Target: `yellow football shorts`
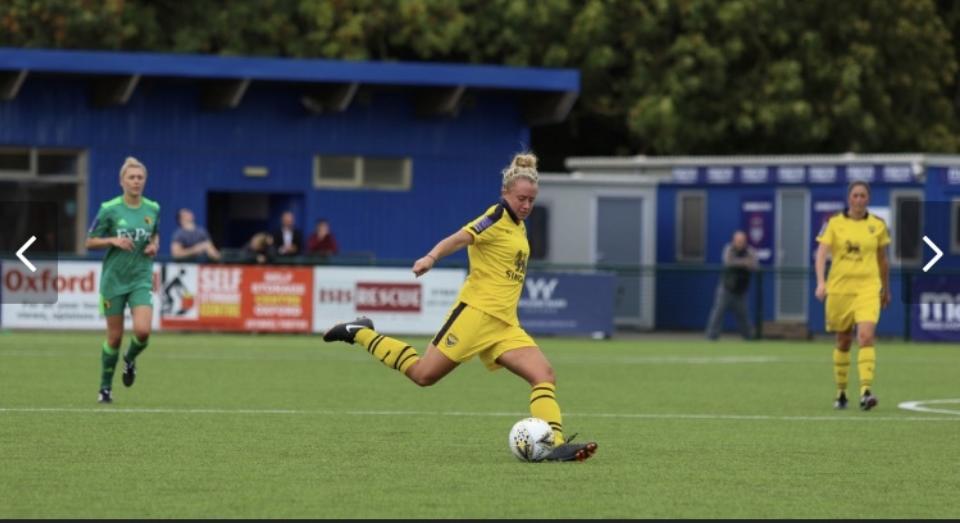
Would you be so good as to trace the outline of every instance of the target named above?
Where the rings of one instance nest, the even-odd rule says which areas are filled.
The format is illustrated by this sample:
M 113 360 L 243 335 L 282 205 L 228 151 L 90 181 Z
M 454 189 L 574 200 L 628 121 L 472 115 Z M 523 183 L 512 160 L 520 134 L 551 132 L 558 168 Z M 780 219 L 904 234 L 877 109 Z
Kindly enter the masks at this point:
M 460 301 L 451 308 L 442 327 L 433 340 L 433 344 L 447 357 L 457 363 L 463 363 L 477 354 L 488 370 L 493 371 L 501 367 L 496 361 L 501 355 L 511 350 L 527 347 L 535 347 L 537 343 L 519 326 L 514 326 Z
M 880 315 L 880 297 L 879 291 L 874 293 L 850 294 L 827 294 L 825 308 L 825 316 L 826 332 L 847 332 L 856 324 L 866 322 L 877 323 Z

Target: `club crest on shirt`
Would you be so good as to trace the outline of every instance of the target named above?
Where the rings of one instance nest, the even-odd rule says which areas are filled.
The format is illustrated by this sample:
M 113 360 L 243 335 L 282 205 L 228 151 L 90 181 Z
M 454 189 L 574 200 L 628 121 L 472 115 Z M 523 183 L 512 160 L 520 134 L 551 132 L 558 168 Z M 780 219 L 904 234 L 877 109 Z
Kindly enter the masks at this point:
M 875 227 L 872 225 L 868 225 L 867 228 L 869 233 L 872 234 L 875 232 Z
M 152 221 L 150 217 L 149 216 L 145 216 L 144 219 L 145 222 L 148 226 L 151 225 Z

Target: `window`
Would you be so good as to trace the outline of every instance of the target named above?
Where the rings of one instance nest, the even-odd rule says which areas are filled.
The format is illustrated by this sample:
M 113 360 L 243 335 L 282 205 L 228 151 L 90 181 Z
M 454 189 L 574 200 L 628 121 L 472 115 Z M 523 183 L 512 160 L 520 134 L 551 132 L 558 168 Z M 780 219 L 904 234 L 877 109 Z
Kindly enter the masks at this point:
M 75 150 L 23 148 L 0 146 L 0 199 L 19 202 L 44 202 L 52 204 L 57 211 L 54 216 L 34 217 L 28 220 L 43 233 L 38 235 L 38 248 L 48 249 L 55 246 L 61 253 L 82 253 L 87 225 L 87 194 L 85 189 L 86 171 L 86 157 L 84 152 Z M 8 217 L 3 223 L 22 224 L 23 220 L 12 220 Z
M 677 196 L 677 261 L 701 261 L 705 260 L 706 194 L 701 191 L 680 191 Z
M 357 158 L 348 156 L 317 156 L 315 163 L 315 184 L 330 184 L 328 185 L 341 184 L 350 185 L 356 183 L 357 171 Z
M 0 242 L 0 250 L 16 250 L 25 239 L 36 235 L 35 243 L 30 250 L 36 253 L 76 253 L 78 246 L 77 190 L 74 185 L 62 183 L 47 183 L 12 181 L 4 181 L 0 178 L 0 198 L 26 205 L 0 205 L 0 219 L 4 224 L 4 237 Z M 10 245 L 8 241 L 14 241 L 18 245 Z
M 916 265 L 922 262 L 922 229 L 923 225 L 922 214 L 922 194 L 916 192 L 892 191 L 891 196 L 892 207 L 895 213 L 891 231 L 894 248 L 894 256 L 901 264 Z
M 37 180 L 38 177 L 57 177 L 67 181 L 79 179 L 82 171 L 81 162 L 83 158 L 82 152 L 73 150 L 12 148 L 0 146 L 0 179 Z
M 37 176 L 44 176 L 69 175 L 75 175 L 78 170 L 77 165 L 79 158 L 78 154 L 71 152 L 47 152 L 39 151 L 37 161 Z
M 333 187 L 396 190 L 410 190 L 412 175 L 412 161 L 408 158 L 394 157 L 328 156 L 317 155 L 314 162 L 314 188 Z
M 532 211 L 526 220 L 527 234 L 530 247 L 530 260 L 545 260 L 549 253 L 548 233 L 549 229 L 549 208 L 539 205 L 534 207 Z
M 0 150 L 0 173 L 9 174 L 29 174 L 31 171 L 30 149 L 8 149 L 4 148 Z

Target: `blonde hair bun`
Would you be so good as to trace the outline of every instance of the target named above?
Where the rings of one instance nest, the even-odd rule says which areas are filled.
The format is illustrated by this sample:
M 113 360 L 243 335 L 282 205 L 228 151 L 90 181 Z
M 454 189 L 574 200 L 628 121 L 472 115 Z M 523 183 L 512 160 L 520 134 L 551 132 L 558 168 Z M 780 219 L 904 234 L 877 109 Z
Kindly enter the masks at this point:
M 527 152 L 516 154 L 512 160 L 510 166 L 503 171 L 503 188 L 509 188 L 518 178 L 524 178 L 535 184 L 538 184 L 539 176 L 537 170 L 537 158 L 533 153 Z
M 537 158 L 532 154 L 524 153 L 526 154 L 517 154 L 514 158 L 512 162 L 513 166 L 521 168 L 537 169 Z

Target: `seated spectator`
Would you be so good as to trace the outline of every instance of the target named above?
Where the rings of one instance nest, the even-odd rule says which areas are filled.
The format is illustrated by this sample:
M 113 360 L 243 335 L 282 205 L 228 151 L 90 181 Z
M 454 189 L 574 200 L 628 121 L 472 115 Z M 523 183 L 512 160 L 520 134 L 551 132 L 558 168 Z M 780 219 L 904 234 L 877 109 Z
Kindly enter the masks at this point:
M 335 237 L 330 229 L 329 222 L 324 219 L 317 220 L 314 233 L 308 238 L 307 247 L 307 253 L 312 256 L 327 257 L 338 253 L 338 245 Z
M 273 244 L 273 238 L 269 233 L 261 232 L 254 235 L 244 248 L 243 263 L 253 263 L 264 264 L 273 262 L 277 254 Z
M 175 261 L 190 261 L 195 262 L 218 261 L 221 257 L 220 252 L 213 244 L 206 229 L 195 224 L 194 216 L 191 210 L 186 208 L 181 208 L 178 212 L 177 220 L 179 227 L 174 233 L 171 243 L 171 254 Z

